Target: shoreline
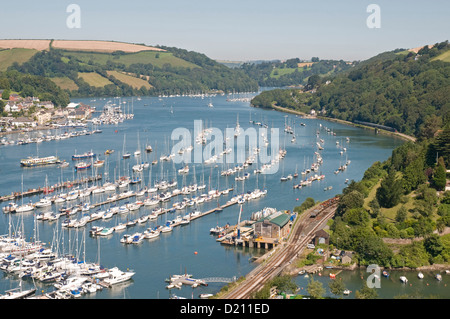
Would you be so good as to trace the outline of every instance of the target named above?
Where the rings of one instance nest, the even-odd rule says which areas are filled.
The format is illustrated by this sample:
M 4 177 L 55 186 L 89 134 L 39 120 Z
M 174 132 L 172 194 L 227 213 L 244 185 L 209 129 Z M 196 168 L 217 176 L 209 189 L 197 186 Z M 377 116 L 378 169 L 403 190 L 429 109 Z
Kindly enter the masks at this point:
M 383 134 L 397 137 L 407 141 L 415 142 L 416 138 L 412 136 L 397 132 L 392 132 L 377 128 L 377 129 L 372 127 L 343 120 L 339 119 L 322 116 L 312 116 L 300 111 L 290 109 L 276 105 L 272 105 L 272 109 L 281 112 L 304 116 L 305 118 L 316 119 L 320 119 L 332 122 L 336 122 L 342 124 L 360 128 L 364 129 L 368 129 L 373 131 L 378 130 L 379 133 Z

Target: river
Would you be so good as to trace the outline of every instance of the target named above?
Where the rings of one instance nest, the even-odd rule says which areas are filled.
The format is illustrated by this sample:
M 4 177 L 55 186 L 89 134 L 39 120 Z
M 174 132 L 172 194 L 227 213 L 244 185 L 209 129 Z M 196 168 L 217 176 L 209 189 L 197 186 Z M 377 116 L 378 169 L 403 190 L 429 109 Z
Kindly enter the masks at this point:
M 242 219 L 249 219 L 252 213 L 267 207 L 273 207 L 279 210 L 291 210 L 309 197 L 322 201 L 339 194 L 346 185 L 345 180 L 360 180 L 366 169 L 376 161 L 384 161 L 390 156 L 393 149 L 405 142 L 392 136 L 377 135 L 372 131 L 317 119 L 302 119 L 292 114 L 253 108 L 245 101 L 226 101 L 230 96 L 216 96 L 210 97 L 151 97 L 114 99 L 94 98 L 76 99 L 72 102 L 79 102 L 96 107 L 99 112 L 108 101 L 114 102 L 125 110 L 134 113 L 134 118 L 117 125 L 103 125 L 98 127 L 102 133 L 61 140 L 46 141 L 36 144 L 0 146 L 1 169 L 0 194 L 4 195 L 22 189 L 22 175 L 24 190 L 59 182 L 93 174 L 92 169 L 76 174 L 71 158 L 73 154 L 92 151 L 108 162 L 97 171 L 106 179 L 131 174 L 131 167 L 139 161 L 151 161 L 169 152 L 176 141 L 171 141 L 171 133 L 177 128 L 194 134 L 194 120 L 202 120 L 206 127 L 214 127 L 223 132 L 228 128 L 234 128 L 238 120 L 243 129 L 253 128 L 260 129 L 249 120 L 265 122 L 269 128 L 279 129 L 279 145 L 287 151 L 286 157 L 280 161 L 279 168 L 275 174 L 254 174 L 255 164 L 246 169 L 252 175 L 244 182 L 236 182 L 233 174 L 227 178 L 219 175 L 221 171 L 237 164 L 190 164 L 190 172 L 183 177 L 175 172 L 185 164 L 166 162 L 163 167 L 160 162 L 152 167 L 152 182 L 163 178 L 176 178 L 179 186 L 184 183 L 189 184 L 194 181 L 194 167 L 198 184 L 203 178 L 208 189 L 234 187 L 234 191 L 218 200 L 222 205 L 234 194 L 250 191 L 256 188 L 265 188 L 268 192 L 265 197 L 244 204 Z M 32 239 L 37 232 L 40 240 L 51 245 L 57 233 L 61 251 L 74 253 L 87 261 L 98 262 L 109 269 L 116 266 L 123 270 L 130 269 L 136 271 L 133 280 L 110 289 L 106 289 L 83 298 L 135 298 L 167 299 L 169 295 L 165 281 L 170 275 L 188 272 L 195 278 L 230 278 L 244 276 L 254 268 L 251 257 L 262 255 L 265 251 L 221 246 L 208 231 L 216 225 L 236 224 L 239 212 L 238 206 L 232 206 L 219 213 L 214 213 L 198 219 L 185 226 L 176 227 L 171 233 L 164 234 L 153 240 L 146 240 L 138 245 L 125 245 L 119 242 L 124 234 L 139 231 L 190 212 L 190 208 L 161 217 L 155 222 L 150 222 L 101 238 L 88 236 L 91 225 L 112 226 L 124 220 L 149 213 L 149 209 L 144 207 L 128 216 L 118 216 L 109 221 L 100 220 L 78 230 L 61 228 L 58 222 L 37 221 L 35 229 L 33 212 L 13 215 L 2 214 L 0 218 L 0 234 L 8 234 L 10 222 L 16 230 L 22 223 L 27 237 Z M 317 174 L 324 174 L 325 178 L 301 189 L 293 189 L 293 183 L 302 177 L 284 182 L 279 181 L 281 176 L 301 171 L 313 163 L 319 137 L 323 142 L 324 149 L 320 151 L 323 161 Z M 20 166 L 20 159 L 34 155 L 44 156 L 55 155 L 71 163 L 68 168 L 62 169 L 52 166 L 25 169 Z M 197 298 L 200 293 L 217 293 L 225 282 L 212 282 L 206 287 L 193 288 L 187 287 L 172 292 L 180 296 Z M 5 274 L 0 280 L 0 292 L 17 287 L 18 279 Z M 131 153 L 140 148 L 142 152 L 141 158 L 124 160 L 121 156 L 124 148 Z M 292 135 L 284 133 L 285 122 L 295 127 L 296 142 L 292 143 Z M 217 206 L 217 201 L 212 201 L 198 207 L 202 212 Z M 36 283 L 38 291 L 51 291 L 53 286 Z M 352 161 L 347 169 L 338 174 L 334 172 L 348 160 Z M 91 202 L 105 200 L 106 195 L 91 196 Z M 149 170 L 143 170 L 144 183 L 148 186 Z M 146 143 L 152 144 L 153 152 L 148 154 L 144 150 Z M 28 132 L 28 135 L 55 133 L 55 131 Z M 11 134 L 7 139 L 18 139 L 25 134 Z M 103 155 L 106 149 L 114 149 L 115 153 L 108 156 Z M 36 202 L 41 197 L 35 196 L 23 200 Z M 25 281 L 24 285 L 32 285 L 31 281 Z M 248 93 L 237 97 L 250 97 Z

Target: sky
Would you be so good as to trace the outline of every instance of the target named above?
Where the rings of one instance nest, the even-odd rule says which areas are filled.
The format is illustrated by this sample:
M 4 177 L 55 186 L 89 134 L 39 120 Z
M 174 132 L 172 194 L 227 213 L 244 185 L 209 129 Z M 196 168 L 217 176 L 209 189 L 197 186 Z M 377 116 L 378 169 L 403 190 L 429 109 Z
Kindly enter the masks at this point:
M 363 60 L 382 52 L 402 48 L 413 48 L 450 39 L 450 0 L 419 1 L 415 0 L 280 0 L 274 1 L 258 0 L 158 0 L 130 0 L 126 1 L 104 0 L 48 0 L 32 1 L 16 0 L 3 3 L 1 9 L 0 39 L 59 39 L 82 40 L 108 40 L 155 45 L 172 46 L 202 53 L 216 60 L 241 61 L 298 58 L 308 60 L 313 57 L 324 59 Z M 67 20 L 73 12 L 65 12 L 70 3 L 80 7 L 79 28 L 68 28 Z M 377 4 L 378 11 L 366 11 L 370 4 Z M 378 24 L 379 28 L 370 28 L 367 19 Z M 379 11 L 379 20 L 374 16 Z

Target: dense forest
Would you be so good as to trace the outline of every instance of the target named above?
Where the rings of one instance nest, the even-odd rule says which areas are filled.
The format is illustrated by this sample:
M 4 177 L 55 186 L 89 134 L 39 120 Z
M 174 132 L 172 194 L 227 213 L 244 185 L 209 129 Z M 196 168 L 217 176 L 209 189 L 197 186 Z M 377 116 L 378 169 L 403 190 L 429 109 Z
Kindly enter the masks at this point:
M 252 100 L 252 105 L 260 107 L 269 107 L 273 104 L 303 111 L 314 109 L 322 112 L 324 116 L 355 122 L 356 121 L 375 123 L 387 126 L 404 133 L 419 136 L 430 137 L 443 122 L 447 121 L 450 113 L 450 63 L 433 58 L 450 49 L 447 41 L 435 45 L 431 48 L 425 46 L 416 54 L 412 52 L 401 53 L 395 52 L 386 53 L 359 64 L 355 68 L 335 76 L 312 76 L 308 78 L 305 90 L 279 90 L 263 92 Z M 304 95 L 303 92 L 312 92 Z
M 391 157 L 383 163 L 376 162 L 366 171 L 362 180 L 358 182 L 352 181 L 344 190 L 331 228 L 331 243 L 342 249 L 356 251 L 359 265 L 377 264 L 386 267 L 408 267 L 413 268 L 435 264 L 450 263 L 450 237 L 438 235 L 450 226 L 450 192 L 444 192 L 446 181 L 446 168 L 449 164 L 448 149 L 450 142 L 450 125 L 447 124 L 437 137 L 415 143 L 409 142 L 394 150 Z M 403 239 L 421 239 L 399 247 L 385 243 L 382 238 Z M 434 151 L 446 145 L 448 154 L 438 153 Z
M 56 105 L 66 106 L 70 101 L 68 93 L 59 88 L 56 84 L 46 77 L 28 74 L 24 74 L 17 71 L 9 71 L 5 72 L 0 72 L 0 88 L 6 92 L 10 93 L 13 92 L 17 92 L 22 96 L 33 96 L 37 97 L 42 101 L 51 101 Z M 3 111 L 4 101 L 0 101 L 0 111 Z
M 450 84 L 449 80 L 450 64 L 433 58 L 449 49 L 448 42 L 443 42 L 415 53 L 395 53 L 384 54 L 359 65 L 347 73 L 331 78 L 309 78 L 306 87 L 307 93 L 299 90 L 276 90 L 264 92 L 253 100 L 253 104 L 262 107 L 272 107 L 273 103 L 290 108 L 306 111 L 312 108 L 326 111 L 326 115 L 351 121 L 358 120 L 388 125 L 417 137 L 417 142 L 408 142 L 395 149 L 387 161 L 375 163 L 365 172 L 362 181 L 351 181 L 341 194 L 336 214 L 330 225 L 330 244 L 339 249 L 354 251 L 357 264 L 365 266 L 372 264 L 395 268 L 405 267 L 414 268 L 450 262 L 450 234 L 443 233 L 450 227 L 450 192 L 445 190 L 450 164 L 450 119 L 449 104 Z
M 144 95 L 177 94 L 184 94 L 216 91 L 231 92 L 242 92 L 255 91 L 259 88 L 257 82 L 246 75 L 243 71 L 229 68 L 199 53 L 175 48 L 161 47 L 174 56 L 190 63 L 193 67 L 178 66 L 168 63 L 158 66 L 149 62 L 128 64 L 120 63 L 117 57 L 126 55 L 126 52 L 114 52 L 110 54 L 104 54 L 106 62 L 92 61 L 87 62 L 77 58 L 76 52 L 68 55 L 66 51 L 53 49 L 39 52 L 26 62 L 21 64 L 15 63 L 7 70 L 15 70 L 21 73 L 51 78 L 66 77 L 73 81 L 79 89 L 73 90 L 66 90 L 70 96 L 121 96 Z M 120 81 L 106 72 L 114 70 L 126 74 L 134 74 L 141 78 L 147 78 L 151 85 L 150 89 L 143 87 L 139 88 L 133 87 L 126 83 Z M 113 83 L 101 86 L 90 85 L 78 73 L 95 73 Z

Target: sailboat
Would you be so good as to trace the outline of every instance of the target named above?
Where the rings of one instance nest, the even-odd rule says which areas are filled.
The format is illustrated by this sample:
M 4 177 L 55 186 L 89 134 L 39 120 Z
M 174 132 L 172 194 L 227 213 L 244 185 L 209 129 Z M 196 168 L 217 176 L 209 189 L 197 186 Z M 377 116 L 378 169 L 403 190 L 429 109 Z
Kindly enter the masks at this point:
M 234 137 L 237 138 L 241 133 L 241 129 L 239 123 L 239 113 L 237 116 L 236 128 L 235 126 Z
M 130 158 L 131 154 L 130 153 L 125 151 L 126 133 L 125 135 L 124 133 L 123 149 L 123 156 L 122 154 L 123 159 L 125 159 Z
M 30 296 L 35 294 L 36 290 L 36 288 L 32 288 L 27 290 L 23 290 L 22 287 L 22 281 L 20 281 L 19 286 L 20 287 L 16 288 L 6 291 L 5 294 L 0 296 L 0 299 L 22 299 Z
M 138 131 L 137 139 L 138 145 L 138 149 L 134 152 L 134 156 L 139 156 L 141 155 L 140 144 L 139 137 L 139 133 Z
M 34 206 L 31 204 L 33 203 L 23 204 L 23 174 L 22 176 L 22 190 L 21 194 L 22 198 L 22 205 L 16 208 L 16 213 L 19 213 L 26 212 L 34 210 Z

